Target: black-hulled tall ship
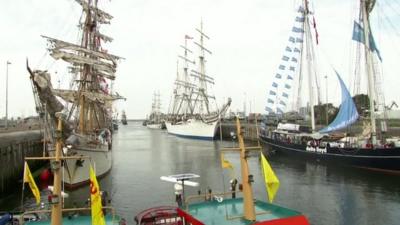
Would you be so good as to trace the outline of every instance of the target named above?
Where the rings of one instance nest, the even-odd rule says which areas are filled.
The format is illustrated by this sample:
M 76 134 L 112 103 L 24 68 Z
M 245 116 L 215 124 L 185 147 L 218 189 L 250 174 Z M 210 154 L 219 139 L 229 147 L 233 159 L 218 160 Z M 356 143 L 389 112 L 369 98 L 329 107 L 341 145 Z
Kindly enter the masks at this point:
M 366 114 L 359 112 L 350 93 L 336 70 L 335 72 L 340 83 L 342 100 L 339 110 L 334 120 L 327 126 L 317 131 L 315 125 L 315 119 L 314 106 L 319 99 L 314 97 L 320 90 L 316 68 L 314 43 L 318 43 L 318 35 L 314 18 L 309 6 L 308 1 L 304 1 L 303 5 L 299 7 L 294 26 L 292 30 L 294 35 L 289 38 L 289 44 L 286 48 L 281 64 L 272 84 L 267 101 L 266 111 L 270 113 L 283 114 L 289 100 L 289 96 L 293 95 L 295 105 L 300 105 L 302 92 L 307 89 L 301 87 L 302 79 L 307 78 L 308 82 L 311 129 L 307 132 L 298 124 L 281 123 L 274 127 L 267 125 L 263 126 L 260 138 L 267 147 L 267 149 L 281 153 L 293 158 L 326 161 L 332 161 L 338 164 L 383 171 L 400 172 L 400 137 L 389 137 L 387 130 L 383 93 L 380 88 L 381 78 L 376 66 L 380 63 L 381 57 L 373 38 L 370 23 L 370 12 L 373 10 L 376 0 L 360 0 L 360 8 L 358 17 L 354 22 L 353 34 L 352 39 L 356 42 L 357 60 L 355 64 L 357 73 L 355 77 L 359 79 L 362 75 L 366 76 L 369 99 L 369 109 Z M 383 117 L 379 120 L 381 128 L 378 132 L 376 116 L 380 110 Z M 291 89 L 292 85 L 297 87 L 297 92 Z

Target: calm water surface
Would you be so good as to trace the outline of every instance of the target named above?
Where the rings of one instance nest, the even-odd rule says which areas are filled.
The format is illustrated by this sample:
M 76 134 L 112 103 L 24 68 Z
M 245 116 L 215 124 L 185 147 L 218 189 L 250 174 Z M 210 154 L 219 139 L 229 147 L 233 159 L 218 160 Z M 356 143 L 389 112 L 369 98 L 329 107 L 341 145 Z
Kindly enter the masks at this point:
M 183 173 L 195 173 L 201 176 L 198 180 L 202 193 L 209 187 L 215 192 L 227 191 L 230 174 L 220 169 L 219 149 L 221 145 L 231 147 L 234 143 L 228 141 L 222 142 L 213 142 L 184 139 L 169 135 L 165 131 L 148 129 L 140 124 L 131 122 L 128 126 L 121 125 L 113 140 L 113 157 L 114 161 L 112 171 L 100 181 L 101 189 L 108 191 L 112 199 L 112 203 L 118 214 L 127 219 L 129 223 L 133 225 L 133 217 L 140 211 L 149 207 L 161 205 L 174 205 L 174 197 L 173 184 L 159 180 L 159 176 Z M 400 176 L 389 175 L 352 168 L 340 168 L 334 165 L 326 165 L 301 161 L 281 157 L 277 155 L 270 155 L 269 160 L 279 179 L 281 185 L 274 203 L 303 212 L 314 225 L 357 224 L 400 224 Z M 260 169 L 259 161 L 257 157 L 250 159 L 250 168 L 255 180 L 254 187 L 255 198 L 266 200 L 266 194 Z M 84 187 L 73 192 L 65 204 L 71 205 L 73 201 L 79 206 L 84 204 L 85 200 L 89 197 L 88 188 Z M 18 206 L 21 195 L 17 192 L 8 198 L 0 200 L 0 209 L 9 210 Z M 225 156 L 234 166 L 234 176 L 240 176 L 238 155 L 232 153 Z M 199 188 L 188 187 L 184 190 L 190 194 L 196 194 Z M 32 203 L 34 199 L 28 198 L 25 202 Z

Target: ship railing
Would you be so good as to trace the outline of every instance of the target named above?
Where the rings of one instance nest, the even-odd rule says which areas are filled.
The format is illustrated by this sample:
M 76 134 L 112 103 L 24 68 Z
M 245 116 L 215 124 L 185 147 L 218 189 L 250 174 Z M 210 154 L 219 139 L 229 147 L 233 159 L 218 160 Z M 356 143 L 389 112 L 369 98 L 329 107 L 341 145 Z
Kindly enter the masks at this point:
M 221 202 L 225 199 L 223 197 L 227 196 L 231 196 L 234 194 L 242 192 L 239 190 L 237 191 L 233 191 L 217 193 L 208 193 L 196 195 L 192 195 L 185 198 L 185 210 L 187 211 L 189 208 L 189 204 L 197 200 L 207 201 L 211 201 L 216 200 L 220 202 Z
M 20 213 L 19 221 L 20 219 L 19 224 L 23 225 L 26 221 L 24 219 L 25 216 L 31 214 L 40 214 L 51 213 L 52 210 L 50 209 L 43 209 L 41 210 L 36 210 L 26 211 L 21 214 Z M 114 207 L 106 206 L 102 207 L 103 210 L 111 211 L 112 217 L 112 224 L 118 224 L 118 218 L 116 215 L 116 211 Z M 85 207 L 81 208 L 66 208 L 62 209 L 62 212 L 74 212 L 91 211 L 91 208 L 89 207 Z

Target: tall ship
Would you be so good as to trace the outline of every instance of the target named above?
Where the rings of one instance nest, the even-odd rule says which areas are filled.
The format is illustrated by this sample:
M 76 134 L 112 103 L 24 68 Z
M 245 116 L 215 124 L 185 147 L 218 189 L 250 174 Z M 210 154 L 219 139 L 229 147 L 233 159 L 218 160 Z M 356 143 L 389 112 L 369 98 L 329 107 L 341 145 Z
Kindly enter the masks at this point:
M 121 58 L 108 52 L 102 45 L 106 42 L 112 42 L 112 38 L 100 32 L 100 27 L 105 24 L 109 24 L 113 16 L 98 8 L 98 1 L 75 0 L 82 8 L 82 14 L 78 25 L 80 37 L 80 42 L 76 44 L 46 36 L 41 36 L 48 41 L 48 49 L 50 56 L 56 60 L 62 60 L 69 64 L 69 70 L 71 77 L 69 88 L 65 89 L 57 89 L 53 87 L 50 73 L 46 70 L 32 70 L 27 63 L 27 68 L 29 72 L 38 113 L 44 117 L 44 126 L 47 132 L 45 139 L 48 144 L 48 154 L 53 157 L 55 138 L 59 134 L 55 129 L 57 120 L 55 116 L 56 112 L 64 112 L 62 135 L 68 148 L 63 152 L 63 156 L 83 155 L 86 159 L 66 159 L 63 169 L 64 183 L 67 188 L 74 188 L 89 182 L 89 167 L 90 161 L 95 165 L 96 176 L 101 177 L 112 169 L 112 106 L 114 101 L 123 98 L 117 94 L 112 94 L 108 88 L 110 82 L 116 78 L 117 63 Z
M 290 87 L 297 85 L 298 91 L 292 90 L 293 102 L 298 105 L 301 103 L 301 94 L 305 89 L 301 87 L 302 78 L 307 78 L 308 86 L 310 129 L 304 129 L 297 123 L 279 123 L 277 127 L 265 126 L 260 136 L 261 140 L 269 149 L 297 159 L 304 159 L 333 162 L 337 164 L 388 172 L 400 172 L 400 137 L 390 137 L 388 132 L 385 115 L 384 99 L 381 84 L 382 79 L 378 69 L 381 59 L 379 51 L 373 37 L 370 25 L 370 14 L 375 6 L 376 0 L 360 0 L 359 12 L 354 23 L 352 38 L 356 47 L 355 78 L 355 90 L 360 84 L 360 78 L 366 79 L 368 96 L 366 98 L 370 109 L 363 111 L 358 108 L 346 86 L 338 72 L 334 70 L 340 85 L 342 102 L 336 116 L 326 127 L 316 129 L 315 110 L 318 102 L 319 84 L 316 68 L 315 57 L 315 44 L 318 40 L 318 34 L 316 29 L 315 20 L 309 7 L 308 1 L 304 1 L 303 5 L 298 10 L 292 35 L 289 39 L 289 43 L 282 58 L 283 62 L 280 66 L 268 94 L 266 110 L 268 113 L 283 114 L 285 108 L 288 104 Z M 377 121 L 377 113 L 384 115 Z M 380 125 L 378 130 L 378 121 Z
M 194 38 L 185 34 L 185 44 L 180 46 L 184 52 L 183 56 L 179 54 L 179 59 L 182 61 L 183 67 L 181 71 L 177 65 L 177 77 L 175 81 L 175 85 L 172 99 L 170 104 L 168 117 L 165 124 L 169 133 L 177 136 L 189 138 L 209 140 L 213 140 L 215 135 L 218 121 L 224 115 L 231 103 L 231 99 L 219 109 L 216 102 L 215 96 L 210 93 L 211 89 L 211 85 L 214 85 L 214 78 L 206 74 L 206 54 L 212 54 L 205 46 L 205 40 L 209 40 L 209 36 L 204 33 L 203 28 L 203 24 L 201 21 L 200 29 L 196 29 L 199 35 L 199 41 L 192 41 L 198 48 L 198 61 L 192 60 L 189 54 L 193 53 L 188 44 Z M 198 65 L 198 69 L 191 69 L 196 65 Z
M 161 104 L 160 93 L 158 92 L 154 92 L 153 97 L 151 112 L 147 121 L 146 126 L 151 129 L 161 129 L 162 127 L 163 119 L 163 115 L 161 112 Z
M 126 113 L 123 109 L 121 117 L 121 122 L 123 125 L 127 125 L 128 124 L 127 119 Z

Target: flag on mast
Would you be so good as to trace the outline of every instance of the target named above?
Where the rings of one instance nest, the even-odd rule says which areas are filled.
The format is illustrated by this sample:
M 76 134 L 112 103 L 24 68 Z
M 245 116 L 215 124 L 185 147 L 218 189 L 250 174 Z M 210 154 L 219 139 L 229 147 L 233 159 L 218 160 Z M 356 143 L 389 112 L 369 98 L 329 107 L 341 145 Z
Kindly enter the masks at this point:
M 185 34 L 185 39 L 192 39 L 194 38 L 190 36 Z
M 266 187 L 270 203 L 272 203 L 279 188 L 280 184 L 278 177 L 275 174 L 270 165 L 266 159 L 262 152 L 259 154 L 261 154 L 262 168 L 263 173 Z
M 102 204 L 101 199 L 99 186 L 97 180 L 96 175 L 91 165 L 90 166 L 90 184 L 91 204 L 91 209 L 92 225 L 106 225 L 105 220 L 102 208 Z
M 224 153 L 221 153 L 221 164 L 222 168 L 231 169 L 233 169 L 233 165 L 227 160 L 224 158 Z
M 36 200 L 36 203 L 39 204 L 40 204 L 40 192 L 35 182 L 28 165 L 26 161 L 25 160 L 24 168 L 24 172 L 23 183 L 28 183 L 31 190 Z

